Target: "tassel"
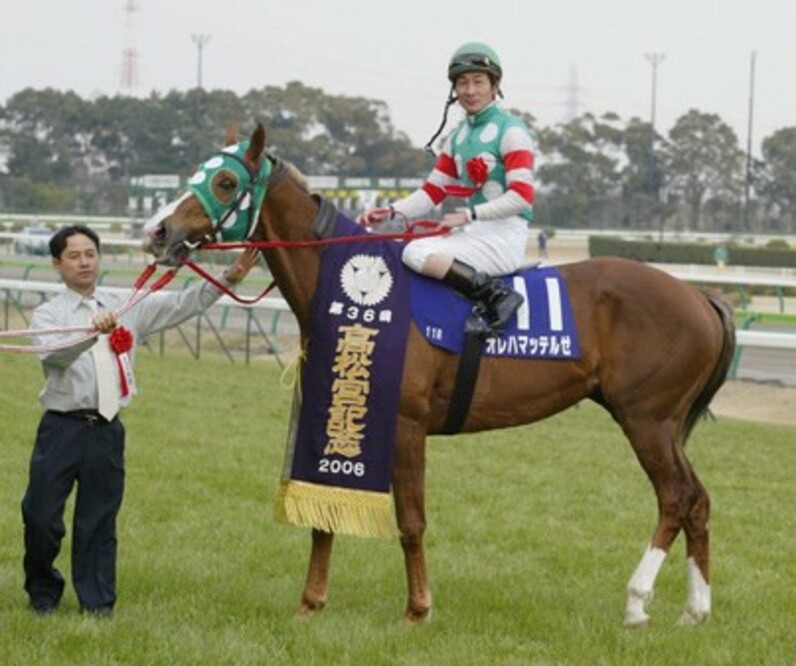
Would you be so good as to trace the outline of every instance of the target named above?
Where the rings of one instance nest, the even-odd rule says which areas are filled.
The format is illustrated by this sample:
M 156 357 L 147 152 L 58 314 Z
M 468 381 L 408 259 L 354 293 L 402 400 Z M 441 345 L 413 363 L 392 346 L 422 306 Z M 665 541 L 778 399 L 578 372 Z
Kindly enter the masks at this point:
M 390 494 L 323 486 L 301 481 L 289 481 L 280 483 L 275 510 L 275 518 L 277 522 L 318 529 L 326 532 L 373 538 L 394 538 L 401 535 L 395 523 Z

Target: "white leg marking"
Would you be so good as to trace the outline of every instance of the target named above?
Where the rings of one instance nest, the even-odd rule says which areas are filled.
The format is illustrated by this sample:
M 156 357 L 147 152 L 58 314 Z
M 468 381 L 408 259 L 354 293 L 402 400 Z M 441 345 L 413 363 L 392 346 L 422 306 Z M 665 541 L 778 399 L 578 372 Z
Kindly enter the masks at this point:
M 645 611 L 647 604 L 652 600 L 654 583 L 667 554 L 664 550 L 649 545 L 646 550 L 639 564 L 628 583 L 628 594 L 625 618 L 625 625 L 630 626 L 641 626 L 647 624 L 650 618 Z
M 693 557 L 688 557 L 687 562 L 688 586 L 688 595 L 685 609 L 678 623 L 682 625 L 695 625 L 705 621 L 709 617 L 711 610 L 711 587 L 705 580 Z

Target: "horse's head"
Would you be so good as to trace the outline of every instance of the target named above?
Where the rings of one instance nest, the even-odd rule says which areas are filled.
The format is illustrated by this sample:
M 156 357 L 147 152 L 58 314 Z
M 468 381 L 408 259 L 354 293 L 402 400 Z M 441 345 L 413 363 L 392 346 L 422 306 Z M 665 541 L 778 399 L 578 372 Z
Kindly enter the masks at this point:
M 227 146 L 202 163 L 188 181 L 188 190 L 182 196 L 159 211 L 146 223 L 144 249 L 153 255 L 158 263 L 172 265 L 180 264 L 192 251 L 203 243 L 216 240 L 218 236 L 227 241 L 240 241 L 250 237 L 257 223 L 257 219 L 265 194 L 267 181 L 271 168 L 271 161 L 264 156 L 265 130 L 259 122 L 248 142 L 236 143 L 229 137 Z

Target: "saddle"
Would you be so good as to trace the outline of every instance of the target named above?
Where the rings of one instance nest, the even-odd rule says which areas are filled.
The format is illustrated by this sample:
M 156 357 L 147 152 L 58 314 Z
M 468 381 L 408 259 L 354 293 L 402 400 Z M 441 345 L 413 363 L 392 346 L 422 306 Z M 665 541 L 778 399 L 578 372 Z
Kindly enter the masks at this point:
M 449 410 L 442 432 L 447 435 L 459 433 L 469 410 L 477 379 L 482 355 L 513 358 L 574 360 L 581 357 L 565 282 L 555 267 L 541 267 L 536 263 L 502 278 L 507 286 L 523 296 L 524 303 L 502 333 L 493 333 L 480 315 L 478 305 L 442 283 L 413 273 L 410 280 L 411 290 L 411 313 L 414 321 L 429 343 L 459 355 L 459 364 Z

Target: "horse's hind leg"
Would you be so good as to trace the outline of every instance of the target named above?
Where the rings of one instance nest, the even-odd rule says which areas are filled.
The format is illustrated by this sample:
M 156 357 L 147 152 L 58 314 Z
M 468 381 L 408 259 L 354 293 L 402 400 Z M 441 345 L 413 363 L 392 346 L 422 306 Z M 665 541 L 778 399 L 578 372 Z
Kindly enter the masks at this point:
M 679 441 L 679 429 L 673 421 L 654 425 L 647 420 L 644 426 L 625 425 L 625 430 L 629 437 L 639 460 L 654 487 L 658 504 L 658 522 L 649 545 L 629 582 L 625 621 L 628 626 L 643 626 L 650 620 L 645 609 L 652 599 L 654 584 L 664 560 L 681 529 L 686 531 L 689 581 L 686 609 L 680 623 L 695 624 L 705 620 L 710 615 L 709 550 L 707 523 L 709 512 L 709 497 L 686 459 Z
M 334 534 L 312 529 L 312 546 L 308 571 L 299 609 L 296 614 L 297 618 L 302 619 L 307 618 L 324 609 L 326 603 L 330 564 Z
M 692 625 L 701 623 L 709 617 L 711 610 L 711 592 L 709 570 L 709 535 L 708 524 L 710 508 L 709 496 L 689 465 L 692 478 L 697 487 L 697 498 L 686 517 L 684 528 L 687 540 L 688 594 L 685 609 L 679 620 L 679 624 Z

